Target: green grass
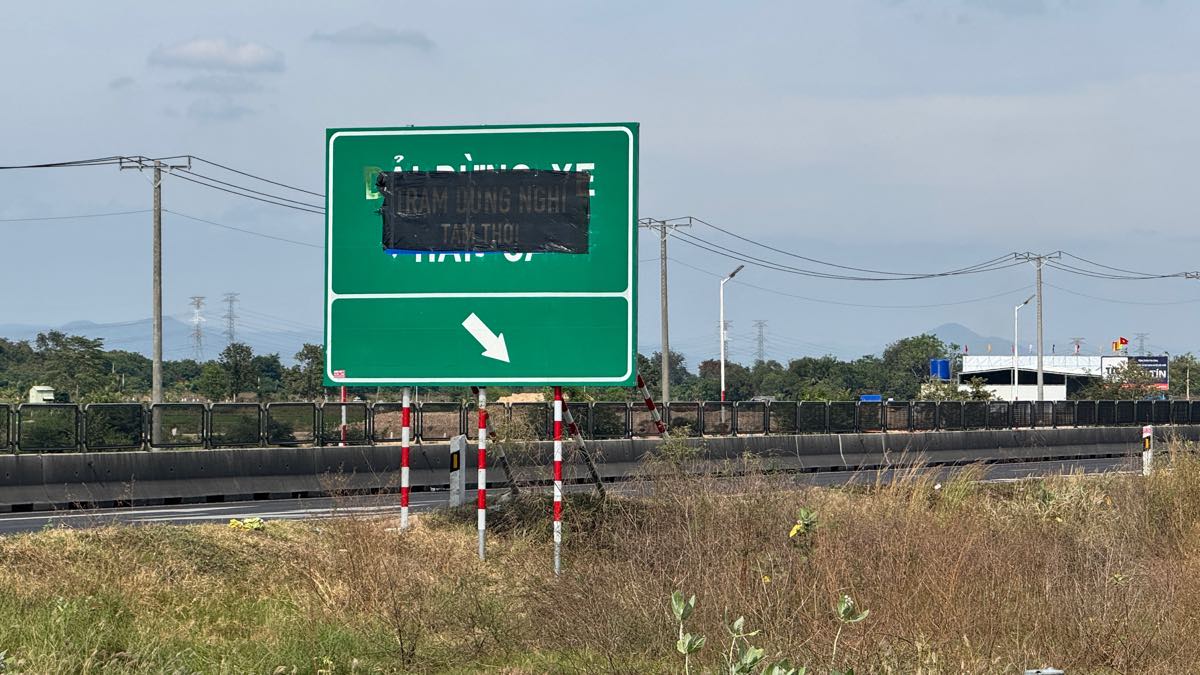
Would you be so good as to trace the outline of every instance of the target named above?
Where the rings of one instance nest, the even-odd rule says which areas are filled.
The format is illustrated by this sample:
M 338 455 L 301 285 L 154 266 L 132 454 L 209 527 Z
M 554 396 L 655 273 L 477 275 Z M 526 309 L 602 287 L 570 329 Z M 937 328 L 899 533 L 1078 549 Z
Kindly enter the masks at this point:
M 548 497 L 530 494 L 493 512 L 488 562 L 477 561 L 472 509 L 418 518 L 411 531 L 400 533 L 391 518 L 271 523 L 257 532 L 218 526 L 150 526 L 63 530 L 0 538 L 0 649 L 9 672 L 347 673 L 352 672 L 681 672 L 668 598 L 675 589 L 698 597 L 687 629 L 710 640 L 691 660 L 692 673 L 722 670 L 724 626 L 741 614 L 770 659 L 785 657 L 821 672 L 852 667 L 859 673 L 1013 672 L 1049 664 L 1075 672 L 1189 672 L 1200 659 L 1195 636 L 1200 621 L 1200 464 L 1182 453 L 1149 479 L 1131 475 L 1077 476 L 999 485 L 980 485 L 975 469 L 943 482 L 913 474 L 891 484 L 842 489 L 794 488 L 782 477 L 756 476 L 719 485 L 693 478 L 659 481 L 644 500 L 573 496 L 566 508 L 565 574 L 552 577 Z M 834 608 L 844 593 L 871 614 L 859 623 L 841 624 Z M 799 518 L 804 532 L 789 536 Z

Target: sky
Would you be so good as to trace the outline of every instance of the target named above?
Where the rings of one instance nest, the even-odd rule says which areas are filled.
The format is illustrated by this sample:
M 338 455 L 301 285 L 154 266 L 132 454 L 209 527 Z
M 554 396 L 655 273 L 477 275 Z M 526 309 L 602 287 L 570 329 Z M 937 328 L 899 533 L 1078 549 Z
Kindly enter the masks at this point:
M 1200 156 L 1200 4 L 1179 0 L 862 0 L 771 2 L 224 2 L 198 4 L 129 2 L 6 3 L 0 29 L 5 105 L 0 106 L 0 166 L 118 155 L 195 155 L 319 193 L 327 127 L 630 121 L 640 123 L 640 216 L 659 218 L 692 216 L 783 252 L 843 265 L 897 272 L 936 272 L 964 267 L 1011 253 L 1063 251 L 1111 266 L 1159 274 L 1200 270 L 1195 158 Z M 150 214 L 34 221 L 16 220 L 150 209 L 149 176 L 110 167 L 0 172 L 0 325 L 135 321 L 150 315 Z M 829 353 L 850 358 L 946 323 L 960 323 L 984 336 L 1011 336 L 1013 307 L 1032 291 L 1034 266 L 1025 264 L 985 274 L 887 282 L 816 279 L 750 265 L 725 287 L 732 360 L 751 362 L 756 353 L 757 320 L 765 320 L 765 356 L 780 359 Z M 188 320 L 190 296 L 207 296 L 209 331 L 217 332 L 223 293 L 239 292 L 245 329 L 321 331 L 323 217 L 212 191 L 171 177 L 164 184 L 164 313 Z M 1121 335 L 1147 334 L 1152 351 L 1200 351 L 1200 280 L 1104 280 L 1047 268 L 1044 313 L 1047 352 L 1079 336 L 1091 354 Z M 671 236 L 670 251 L 671 344 L 694 364 L 717 353 L 718 279 L 740 263 Z M 639 256 L 639 349 L 659 350 L 658 235 L 643 231 Z M 698 224 L 683 232 L 766 260 L 831 271 Z M 1022 335 L 1033 336 L 1035 311 L 1020 313 Z M 168 344 L 168 358 L 189 348 Z

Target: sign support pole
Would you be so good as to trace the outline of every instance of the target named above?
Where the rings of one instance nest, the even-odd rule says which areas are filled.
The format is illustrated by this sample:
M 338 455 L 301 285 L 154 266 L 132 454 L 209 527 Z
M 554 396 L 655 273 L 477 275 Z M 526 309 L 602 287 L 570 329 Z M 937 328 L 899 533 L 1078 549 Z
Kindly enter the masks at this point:
M 650 412 L 661 437 L 665 439 L 669 437 L 661 415 L 652 399 L 651 395 L 643 378 L 639 373 L 637 376 L 637 386 L 644 399 L 644 403 Z
M 563 456 L 563 405 L 562 390 L 560 386 L 554 386 L 554 424 L 553 491 L 553 530 L 554 552 L 554 571 L 556 575 L 561 574 L 562 508 L 563 486 L 562 464 Z
M 486 518 L 486 495 L 487 433 L 488 421 L 486 388 L 480 387 L 478 391 L 478 444 L 477 503 L 478 525 L 478 555 L 480 560 L 485 560 Z
M 410 463 L 411 408 L 410 390 L 407 386 L 402 389 L 402 418 L 401 451 L 401 492 L 400 496 L 401 502 L 401 529 L 407 529 L 409 522 Z
M 507 479 L 511 496 L 515 496 L 519 494 L 519 488 L 507 459 L 503 444 L 498 447 L 498 460 L 503 471 Z M 472 395 L 478 397 L 482 389 L 478 387 L 471 386 Z M 494 430 L 492 427 L 490 417 L 488 417 L 487 426 L 489 433 L 494 434 Z

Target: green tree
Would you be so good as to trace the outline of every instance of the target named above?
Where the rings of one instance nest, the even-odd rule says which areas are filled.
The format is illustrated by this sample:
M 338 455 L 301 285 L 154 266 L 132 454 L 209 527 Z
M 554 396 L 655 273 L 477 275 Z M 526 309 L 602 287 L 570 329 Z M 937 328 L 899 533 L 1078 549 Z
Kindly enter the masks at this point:
M 904 338 L 888 345 L 883 352 L 882 361 L 884 382 L 881 393 L 899 400 L 911 400 L 916 398 L 921 386 L 928 378 L 929 360 L 934 359 L 949 358 L 951 352 L 947 344 L 932 334 L 922 334 L 917 336 Z
M 994 398 L 991 392 L 986 389 L 986 379 L 979 377 L 969 379 L 968 389 L 964 390 L 955 382 L 948 382 L 936 381 L 925 384 L 921 389 L 920 399 L 930 401 L 986 401 Z
M 163 368 L 163 376 L 164 386 L 170 388 L 178 387 L 184 389 L 190 389 L 201 374 L 202 364 L 193 359 L 182 359 L 175 361 L 164 361 Z
M 252 357 L 251 366 L 255 379 L 254 383 L 255 390 L 260 401 L 269 399 L 282 389 L 285 369 L 281 362 L 279 355 L 277 354 L 260 355 Z
M 202 366 L 200 374 L 195 382 L 194 388 L 197 393 L 211 401 L 219 401 L 224 400 L 230 390 L 228 374 L 217 362 L 208 362 Z
M 40 360 L 41 374 L 49 385 L 55 387 L 56 391 L 68 395 L 72 401 L 83 402 L 89 394 L 105 388 L 111 381 L 110 366 L 102 349 L 103 341 L 81 336 L 67 335 L 59 331 L 38 334 L 35 342 L 37 354 Z
M 254 368 L 254 355 L 251 347 L 243 343 L 234 342 L 228 345 L 220 354 L 218 362 L 225 374 L 229 398 L 234 401 L 241 392 L 252 390 L 256 384 L 256 374 Z
M 1200 389 L 1196 389 L 1200 384 L 1200 360 L 1190 352 L 1181 355 L 1172 357 L 1169 364 L 1169 378 L 1170 382 L 1169 395 L 1174 398 L 1183 398 L 1194 392 L 1200 395 Z
M 324 355 L 323 348 L 319 345 L 305 343 L 294 356 L 297 364 L 288 369 L 284 376 L 287 394 L 291 398 L 313 401 L 322 398 L 325 392 L 324 381 Z
M 1079 390 L 1076 397 L 1083 400 L 1138 400 L 1157 397 L 1161 392 L 1155 387 L 1153 374 L 1131 360 L 1114 368 L 1102 379 L 1095 380 Z
M 105 358 L 109 362 L 112 379 L 112 387 L 114 391 L 123 394 L 128 393 L 134 395 L 150 389 L 152 376 L 151 371 L 152 365 L 150 359 L 138 353 L 120 350 L 105 351 Z

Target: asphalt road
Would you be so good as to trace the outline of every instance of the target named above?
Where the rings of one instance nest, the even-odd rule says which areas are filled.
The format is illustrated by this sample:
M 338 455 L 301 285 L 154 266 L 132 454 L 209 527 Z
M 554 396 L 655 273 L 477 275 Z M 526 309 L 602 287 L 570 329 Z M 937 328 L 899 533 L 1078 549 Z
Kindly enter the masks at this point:
M 258 517 L 268 520 L 318 519 L 352 515 L 386 516 L 399 513 L 398 494 L 372 496 L 251 501 L 214 504 L 197 504 L 0 514 L 0 535 L 28 532 L 57 527 L 89 528 L 115 524 L 143 524 L 160 523 L 183 524 L 222 523 L 234 518 Z M 1074 472 L 1092 473 L 1141 470 L 1137 460 L 1122 459 L 1089 459 L 993 464 L 985 467 L 985 480 L 1003 481 Z M 833 471 L 792 475 L 796 484 L 819 485 L 838 485 L 859 481 L 890 480 L 895 471 L 868 471 L 860 472 Z M 448 506 L 448 492 L 412 492 L 410 507 L 414 513 Z M 607 488 L 616 492 L 634 493 L 652 488 L 652 484 L 614 483 Z M 955 471 L 950 467 L 930 467 L 923 470 L 942 476 Z M 589 490 L 589 485 L 568 486 L 569 491 Z

